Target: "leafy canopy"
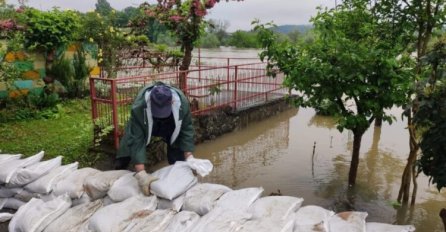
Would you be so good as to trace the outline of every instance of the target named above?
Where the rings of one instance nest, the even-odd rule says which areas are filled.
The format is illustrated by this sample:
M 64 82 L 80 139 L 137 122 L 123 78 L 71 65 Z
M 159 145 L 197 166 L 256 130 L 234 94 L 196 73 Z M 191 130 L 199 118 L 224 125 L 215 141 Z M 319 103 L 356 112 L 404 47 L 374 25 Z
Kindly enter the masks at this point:
M 262 46 L 267 49 L 261 53 L 261 59 L 267 59 L 272 72 L 276 67 L 286 75 L 285 85 L 291 89 L 296 90 L 301 94 L 295 104 L 305 107 L 317 107 L 328 101 L 330 106 L 327 110 L 339 118 L 338 125 L 338 130 L 348 129 L 361 134 L 367 129 L 376 115 L 381 114 L 381 110 L 405 103 L 405 96 L 410 84 L 411 77 L 410 70 L 404 68 L 410 61 L 402 53 L 398 46 L 391 45 L 399 39 L 381 39 L 383 28 L 391 28 L 385 20 L 379 21 L 368 7 L 367 1 L 359 0 L 345 1 L 335 9 L 327 10 L 320 9 L 319 13 L 313 19 L 315 37 L 313 43 L 302 43 L 295 45 L 286 41 L 278 43 L 273 32 L 269 28 L 271 24 L 256 26 Z M 385 114 L 382 118 L 388 121 L 393 119 Z
M 437 43 L 429 53 L 422 59 L 425 69 L 424 76 L 426 76 L 426 81 L 420 85 L 418 92 L 419 107 L 414 117 L 414 121 L 423 132 L 421 138 L 420 146 L 422 153 L 418 165 L 419 171 L 430 177 L 430 182 L 436 185 L 439 191 L 446 186 L 446 37 Z

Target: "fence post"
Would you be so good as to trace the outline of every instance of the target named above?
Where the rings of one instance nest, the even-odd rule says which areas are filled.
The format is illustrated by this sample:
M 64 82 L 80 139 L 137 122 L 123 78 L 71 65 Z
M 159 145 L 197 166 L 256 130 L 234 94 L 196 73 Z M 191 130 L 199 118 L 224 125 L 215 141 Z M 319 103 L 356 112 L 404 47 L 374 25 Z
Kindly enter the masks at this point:
M 92 117 L 93 121 L 97 119 L 98 116 L 96 104 L 96 91 L 94 81 L 94 79 L 90 77 L 89 81 L 90 87 L 90 95 L 91 103 L 92 113 Z
M 234 98 L 234 111 L 237 111 L 237 95 L 238 87 L 237 89 L 238 83 L 238 66 L 235 66 L 234 84 L 234 90 L 233 94 Z
M 199 46 L 198 51 L 198 70 L 199 68 L 198 79 L 200 83 L 201 81 L 201 50 Z
M 230 58 L 227 58 L 227 89 L 229 92 L 230 88 L 230 82 L 229 84 L 230 78 L 230 66 L 229 68 L 230 64 Z
M 118 115 L 117 96 L 116 97 L 117 91 L 116 80 L 114 79 L 109 81 L 111 81 L 111 87 L 112 107 L 112 120 L 114 128 L 114 141 L 115 149 L 118 150 L 119 146 L 119 134 Z

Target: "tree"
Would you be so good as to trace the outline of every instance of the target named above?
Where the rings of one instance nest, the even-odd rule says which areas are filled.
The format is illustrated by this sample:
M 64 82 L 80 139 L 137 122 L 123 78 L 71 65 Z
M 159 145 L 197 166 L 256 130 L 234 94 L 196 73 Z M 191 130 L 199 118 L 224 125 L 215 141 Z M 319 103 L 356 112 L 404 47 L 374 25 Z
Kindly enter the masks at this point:
M 146 3 L 141 5 L 147 16 L 156 20 L 177 36 L 181 49 L 184 54 L 183 59 L 178 70 L 182 71 L 179 78 L 179 87 L 184 90 L 186 86 L 185 80 L 192 58 L 192 51 L 196 42 L 198 41 L 204 30 L 205 21 L 203 20 L 209 9 L 213 8 L 217 2 L 221 2 L 218 0 L 159 0 L 157 5 L 150 5 Z
M 292 31 L 287 34 L 289 38 L 291 41 L 292 42 L 296 43 L 300 38 L 301 40 L 302 35 L 299 30 L 294 30 Z
M 106 16 L 110 14 L 113 10 L 113 9 L 107 0 L 98 0 L 96 4 L 95 5 L 95 11 L 103 16 Z
M 215 34 L 218 39 L 219 40 L 221 45 L 225 45 L 227 38 L 228 40 L 229 35 L 227 31 L 228 27 L 229 27 L 229 23 L 228 21 L 216 20 L 211 19 L 209 20 L 208 21 L 208 28 L 207 32 L 213 34 Z
M 408 0 L 401 4 L 397 1 L 393 0 L 382 0 L 385 4 L 394 6 L 388 15 L 398 19 L 394 26 L 396 28 L 400 28 L 408 33 L 405 37 L 409 48 L 416 53 L 416 67 L 415 74 L 418 78 L 413 83 L 414 87 L 418 85 L 417 80 L 421 78 L 421 58 L 425 56 L 429 44 L 433 35 L 434 29 L 441 29 L 445 25 L 446 9 L 444 0 L 431 0 L 427 1 L 421 0 Z M 411 205 L 415 204 L 417 188 L 416 178 L 417 174 L 416 165 L 418 153 L 420 146 L 417 128 L 413 121 L 414 116 L 418 110 L 419 103 L 417 98 L 413 99 L 414 91 L 410 91 L 407 95 L 407 105 L 405 113 L 407 120 L 409 135 L 409 140 L 410 150 L 406 165 L 402 177 L 401 185 L 397 200 L 403 204 L 407 204 L 409 200 L 411 183 L 412 181 L 413 185 L 411 200 Z
M 363 135 L 375 118 L 376 113 L 383 109 L 387 109 L 404 103 L 410 80 L 410 70 L 405 69 L 406 56 L 397 59 L 397 50 L 391 48 L 388 40 L 379 40 L 380 30 L 388 23 L 375 20 L 374 16 L 368 8 L 368 1 L 362 0 L 345 0 L 335 9 L 320 11 L 313 19 L 315 37 L 313 43 L 292 45 L 288 42 L 277 43 L 274 34 L 263 25 L 256 26 L 262 46 L 267 50 L 261 53 L 261 59 L 268 59 L 268 68 L 273 71 L 276 67 L 286 75 L 284 83 L 288 88 L 296 90 L 301 94 L 295 102 L 298 106 L 307 107 L 315 107 L 327 101 L 331 107 L 327 109 L 338 118 L 337 126 L 338 130 L 348 129 L 352 131 L 354 136 L 352 155 L 348 181 L 350 187 L 355 186 L 359 160 L 359 152 Z M 392 122 L 392 117 L 383 113 L 383 119 Z
M 139 13 L 139 9 L 135 7 L 126 7 L 124 10 L 120 11 L 117 12 L 115 26 L 121 27 L 125 27 L 129 26 L 129 24 L 132 18 L 137 17 L 135 16 Z
M 199 42 L 199 46 L 203 48 L 217 48 L 220 46 L 220 42 L 218 38 L 215 34 L 210 33 L 206 33 L 205 35 L 200 38 Z
M 239 30 L 237 30 L 237 31 L 231 34 L 228 43 L 229 46 L 233 46 L 239 48 L 258 48 L 261 46 L 260 45 L 256 37 L 256 33 L 254 32 L 250 32 Z
M 417 111 L 414 116 L 414 122 L 422 131 L 420 146 L 422 152 L 419 160 L 418 171 L 423 173 L 430 177 L 430 182 L 434 183 L 439 191 L 446 186 L 446 103 L 446 38 L 437 42 L 433 48 L 421 61 L 425 66 L 426 70 L 422 73 L 427 76 L 425 81 L 420 86 L 418 93 L 419 106 Z
M 52 61 L 56 49 L 67 45 L 76 39 L 78 30 L 80 26 L 80 21 L 79 16 L 76 12 L 70 11 L 59 11 L 57 8 L 51 11 L 45 12 L 34 9 L 25 9 L 26 21 L 26 27 L 24 35 L 25 37 L 25 46 L 30 49 L 36 49 L 45 52 L 46 56 L 46 68 L 48 68 L 48 62 Z

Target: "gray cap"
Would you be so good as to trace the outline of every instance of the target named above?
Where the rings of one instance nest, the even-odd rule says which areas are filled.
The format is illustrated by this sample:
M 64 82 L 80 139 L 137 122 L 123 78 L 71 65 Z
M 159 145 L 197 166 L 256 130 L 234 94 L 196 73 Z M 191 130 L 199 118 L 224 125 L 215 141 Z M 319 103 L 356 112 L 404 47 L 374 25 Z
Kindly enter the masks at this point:
M 159 85 L 154 87 L 153 87 L 150 94 L 150 100 L 151 110 L 153 117 L 158 118 L 165 118 L 169 117 L 172 111 L 172 94 L 170 88 L 164 85 Z

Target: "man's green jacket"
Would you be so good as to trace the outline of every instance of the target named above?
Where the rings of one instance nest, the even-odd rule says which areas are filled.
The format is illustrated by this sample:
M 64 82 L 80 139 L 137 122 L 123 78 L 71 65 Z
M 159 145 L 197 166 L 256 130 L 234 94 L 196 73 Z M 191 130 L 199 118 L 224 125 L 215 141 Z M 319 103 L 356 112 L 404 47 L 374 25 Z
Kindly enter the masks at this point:
M 154 85 L 147 86 L 140 90 L 132 106 L 130 119 L 126 127 L 124 135 L 121 140 L 119 149 L 117 154 L 117 158 L 126 157 L 131 157 L 131 164 L 144 164 L 147 162 L 146 155 L 146 147 L 150 142 L 153 124 L 153 120 L 150 107 L 150 92 L 155 85 L 160 85 L 164 83 L 159 82 Z M 169 87 L 172 92 L 172 111 L 175 123 L 175 128 L 170 141 L 171 146 L 176 147 L 185 152 L 194 152 L 194 131 L 190 109 L 189 102 L 182 91 L 174 87 L 165 85 Z

